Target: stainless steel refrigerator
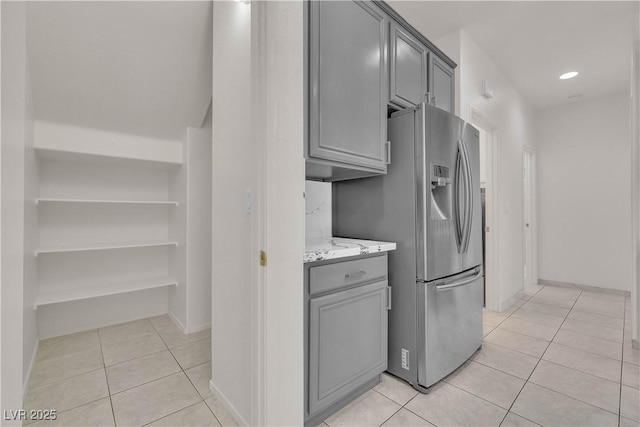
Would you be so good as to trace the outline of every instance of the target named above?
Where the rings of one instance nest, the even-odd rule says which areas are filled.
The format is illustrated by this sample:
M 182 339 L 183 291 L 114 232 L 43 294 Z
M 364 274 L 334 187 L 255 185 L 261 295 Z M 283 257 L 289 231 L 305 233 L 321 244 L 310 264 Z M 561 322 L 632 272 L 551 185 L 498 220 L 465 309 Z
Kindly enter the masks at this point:
M 424 103 L 418 107 L 393 113 L 388 122 L 388 136 L 391 143 L 391 161 L 387 175 L 335 183 L 333 187 L 333 231 L 336 236 L 372 239 L 397 242 L 397 250 L 389 253 L 389 281 L 392 291 L 392 307 L 389 313 L 388 371 L 412 384 L 417 389 L 425 391 L 465 362 L 482 344 L 483 273 L 478 130 L 454 115 Z

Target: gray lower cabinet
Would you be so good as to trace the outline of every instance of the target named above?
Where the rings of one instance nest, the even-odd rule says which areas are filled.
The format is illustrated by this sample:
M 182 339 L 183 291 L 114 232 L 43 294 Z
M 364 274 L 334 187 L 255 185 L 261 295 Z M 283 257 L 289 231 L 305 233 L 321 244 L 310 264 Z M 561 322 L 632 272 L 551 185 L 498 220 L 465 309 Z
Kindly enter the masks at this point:
M 455 104 L 454 100 L 455 86 L 455 81 L 454 70 L 438 57 L 433 55 L 430 69 L 431 73 L 431 79 L 430 89 L 432 96 L 432 100 L 431 104 L 453 114 L 455 113 Z
M 387 278 L 387 256 L 384 254 L 308 267 L 305 276 L 307 282 L 305 343 L 306 347 L 306 403 L 305 424 L 315 425 L 377 383 L 381 373 L 387 369 L 387 340 L 389 293 Z
M 428 68 L 430 64 L 430 53 L 426 47 L 407 31 L 397 23 L 392 22 L 390 28 L 390 102 L 401 108 L 412 108 L 425 101 L 428 90 Z
M 310 1 L 308 5 L 309 21 L 309 113 L 308 122 L 309 132 L 307 156 L 307 162 L 318 162 L 322 165 L 340 167 L 380 174 L 385 173 L 387 160 L 386 139 L 388 83 L 387 68 L 387 47 L 389 20 L 379 7 L 372 2 L 350 1 Z M 320 177 L 331 181 L 334 176 Z M 315 169 L 307 167 L 308 172 Z

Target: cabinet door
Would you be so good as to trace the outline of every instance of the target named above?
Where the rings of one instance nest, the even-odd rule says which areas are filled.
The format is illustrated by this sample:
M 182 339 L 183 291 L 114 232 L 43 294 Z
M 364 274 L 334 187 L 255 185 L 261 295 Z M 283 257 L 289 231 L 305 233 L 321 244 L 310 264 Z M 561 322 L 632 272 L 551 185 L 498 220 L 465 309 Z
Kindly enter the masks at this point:
M 455 113 L 454 94 L 455 89 L 454 74 L 454 70 L 440 59 L 434 55 L 432 55 L 431 78 L 431 92 L 433 97 L 431 103 L 437 107 L 454 114 Z
M 385 280 L 316 298 L 312 298 L 309 303 L 309 413 L 313 414 L 341 398 L 385 370 L 387 366 L 387 281 Z
M 424 100 L 427 92 L 427 84 L 429 57 L 429 52 L 426 47 L 412 36 L 403 28 L 393 21 L 391 25 L 390 48 L 390 101 L 400 107 L 408 108 L 415 107 Z
M 310 6 L 310 56 L 310 115 L 309 156 L 315 158 L 382 171 L 386 171 L 386 108 L 388 92 L 387 57 L 388 20 L 382 11 L 371 2 L 339 1 L 311 1 Z

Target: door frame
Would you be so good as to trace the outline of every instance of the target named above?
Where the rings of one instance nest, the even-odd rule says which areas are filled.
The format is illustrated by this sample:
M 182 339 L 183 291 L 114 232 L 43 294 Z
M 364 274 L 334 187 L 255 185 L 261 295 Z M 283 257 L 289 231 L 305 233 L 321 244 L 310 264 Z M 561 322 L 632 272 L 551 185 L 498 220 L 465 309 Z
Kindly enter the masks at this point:
M 485 157 L 489 172 L 486 176 L 485 205 L 485 213 L 486 223 L 491 226 L 489 234 L 484 229 L 486 246 L 485 259 L 485 289 L 486 295 L 485 304 L 486 310 L 499 312 L 501 308 L 500 304 L 501 298 L 500 294 L 499 277 L 498 245 L 499 241 L 498 204 L 499 197 L 497 185 L 498 181 L 498 131 L 484 113 L 471 104 L 469 107 L 471 124 L 480 128 L 487 134 L 487 141 Z
M 255 1 L 248 4 L 251 8 L 251 68 L 252 91 L 251 122 L 253 127 L 255 156 L 254 170 L 255 212 L 252 227 L 252 254 L 255 258 L 252 283 L 251 322 L 252 359 L 251 414 L 248 425 L 302 425 L 304 412 L 303 293 L 304 214 L 305 164 L 302 142 L 305 138 L 304 117 L 304 72 L 302 59 L 304 54 L 303 2 L 269 2 Z M 264 251 L 264 265 L 259 265 L 259 255 Z
M 524 185 L 524 174 L 523 177 L 523 210 L 522 221 L 523 243 L 523 267 L 526 265 L 528 274 L 525 273 L 523 268 L 523 284 L 525 288 L 530 285 L 537 284 L 538 280 L 537 263 L 537 221 L 536 214 L 537 210 L 536 185 L 536 154 L 534 149 L 527 145 L 523 145 L 522 163 L 524 172 L 525 158 L 529 156 L 528 177 L 528 192 Z M 525 227 L 526 215 L 527 198 L 528 196 L 530 220 L 530 241 L 527 240 Z M 527 265 L 527 253 L 530 253 L 531 266 Z M 528 276 L 530 280 L 530 283 L 525 282 Z

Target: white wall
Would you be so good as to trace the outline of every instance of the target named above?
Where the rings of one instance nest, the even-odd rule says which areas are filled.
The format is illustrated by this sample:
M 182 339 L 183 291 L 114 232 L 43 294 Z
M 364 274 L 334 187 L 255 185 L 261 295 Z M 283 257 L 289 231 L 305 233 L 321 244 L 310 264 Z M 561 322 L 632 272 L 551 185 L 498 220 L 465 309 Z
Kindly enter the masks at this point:
M 208 109 L 205 122 L 201 128 L 188 128 L 187 151 L 188 176 L 187 187 L 187 255 L 187 327 L 189 334 L 207 328 L 211 325 L 211 249 L 212 241 L 211 237 L 212 183 L 211 157 L 212 153 L 212 129 L 211 110 Z
M 540 168 L 539 177 L 539 274 L 542 279 L 631 291 L 631 249 L 630 160 L 630 136 L 629 95 L 623 94 L 550 109 L 538 113 L 536 117 L 536 135 Z
M 263 382 L 262 397 L 263 415 L 252 422 L 259 425 L 302 425 L 304 408 L 303 309 L 303 273 L 302 255 L 304 251 L 304 185 L 305 167 L 303 153 L 305 100 L 303 58 L 304 49 L 303 2 L 260 2 L 254 22 L 256 53 L 253 60 L 258 60 L 260 65 L 255 71 L 255 80 L 259 93 L 254 114 L 261 119 L 257 138 L 263 174 L 257 178 L 262 185 L 263 205 L 260 246 L 266 250 L 268 259 L 266 268 L 261 269 L 262 280 L 258 280 L 255 289 L 263 292 L 263 312 L 259 323 L 263 335 L 262 358 L 256 360 L 264 366 L 261 377 Z
M 0 289 L 1 318 L 0 341 L 0 408 L 4 410 L 16 410 L 22 407 L 24 351 L 23 340 L 24 214 L 24 174 L 27 100 L 27 85 L 25 31 L 25 4 L 21 2 L 1 2 L 1 110 L 0 179 L 2 200 L 0 214 L 0 276 L 2 285 Z M 20 425 L 20 421 L 14 422 L 2 420 L 2 425 Z
M 29 75 L 27 65 L 26 94 L 27 110 L 26 119 L 25 150 L 25 183 L 24 206 L 24 275 L 23 298 L 24 311 L 23 326 L 24 330 L 23 379 L 25 386 L 32 366 L 38 341 L 37 318 L 33 303 L 37 295 L 38 273 L 37 261 L 33 254 L 38 245 L 39 240 L 38 231 L 39 225 L 37 207 L 34 202 L 39 190 L 39 176 L 38 163 L 34 148 L 34 118 Z
M 212 186 L 212 357 L 212 390 L 242 424 L 250 424 L 252 406 L 251 391 L 255 385 L 251 368 L 251 308 L 253 272 L 257 256 L 252 249 L 252 216 L 245 212 L 246 191 L 253 188 L 254 154 L 250 117 L 251 95 L 251 9 L 253 5 L 240 2 L 214 2 L 213 20 L 213 98 L 212 113 L 213 121 Z
M 187 320 L 187 286 L 188 281 L 187 262 L 188 256 L 187 235 L 187 211 L 188 205 L 187 198 L 188 174 L 189 166 L 188 162 L 184 162 L 181 167 L 172 170 L 168 182 L 170 199 L 178 201 L 178 206 L 172 209 L 169 214 L 169 233 L 170 239 L 177 241 L 179 246 L 172 248 L 172 254 L 168 257 L 169 267 L 169 275 L 178 282 L 177 286 L 169 288 L 168 312 L 170 316 L 182 331 L 186 333 L 188 329 Z M 189 129 L 185 127 L 183 137 L 182 152 L 184 160 L 188 159 L 188 151 Z
M 640 13 L 635 15 L 632 60 L 631 85 L 631 97 L 632 101 L 631 105 L 632 149 L 632 197 L 633 206 L 632 215 L 634 231 L 633 246 L 632 253 L 634 257 L 633 261 L 635 264 L 632 279 L 632 334 L 633 339 L 639 346 L 640 330 L 640 217 Z
M 472 108 L 481 115 L 495 132 L 497 140 L 497 180 L 494 184 L 494 189 L 498 202 L 495 221 L 492 231 L 497 242 L 497 270 L 495 274 L 498 290 L 498 309 L 505 309 L 509 301 L 524 289 L 523 264 L 523 204 L 522 165 L 523 147 L 528 146 L 535 150 L 536 144 L 533 134 L 534 113 L 515 87 L 484 51 L 461 29 L 433 42 L 459 64 L 456 71 L 457 87 L 457 101 L 456 110 L 462 119 L 471 123 L 472 115 Z M 488 101 L 481 96 L 481 85 L 483 80 L 487 80 L 493 88 L 494 98 Z M 536 225 L 534 220 L 534 235 Z
M 303 425 L 303 294 L 302 255 L 304 251 L 304 162 L 302 148 L 303 134 L 303 5 L 299 2 L 214 2 L 213 130 L 212 323 L 212 372 L 211 389 L 242 425 Z M 255 204 L 252 213 L 246 213 L 247 189 L 253 193 Z M 266 266 L 258 264 L 260 250 L 266 252 Z

